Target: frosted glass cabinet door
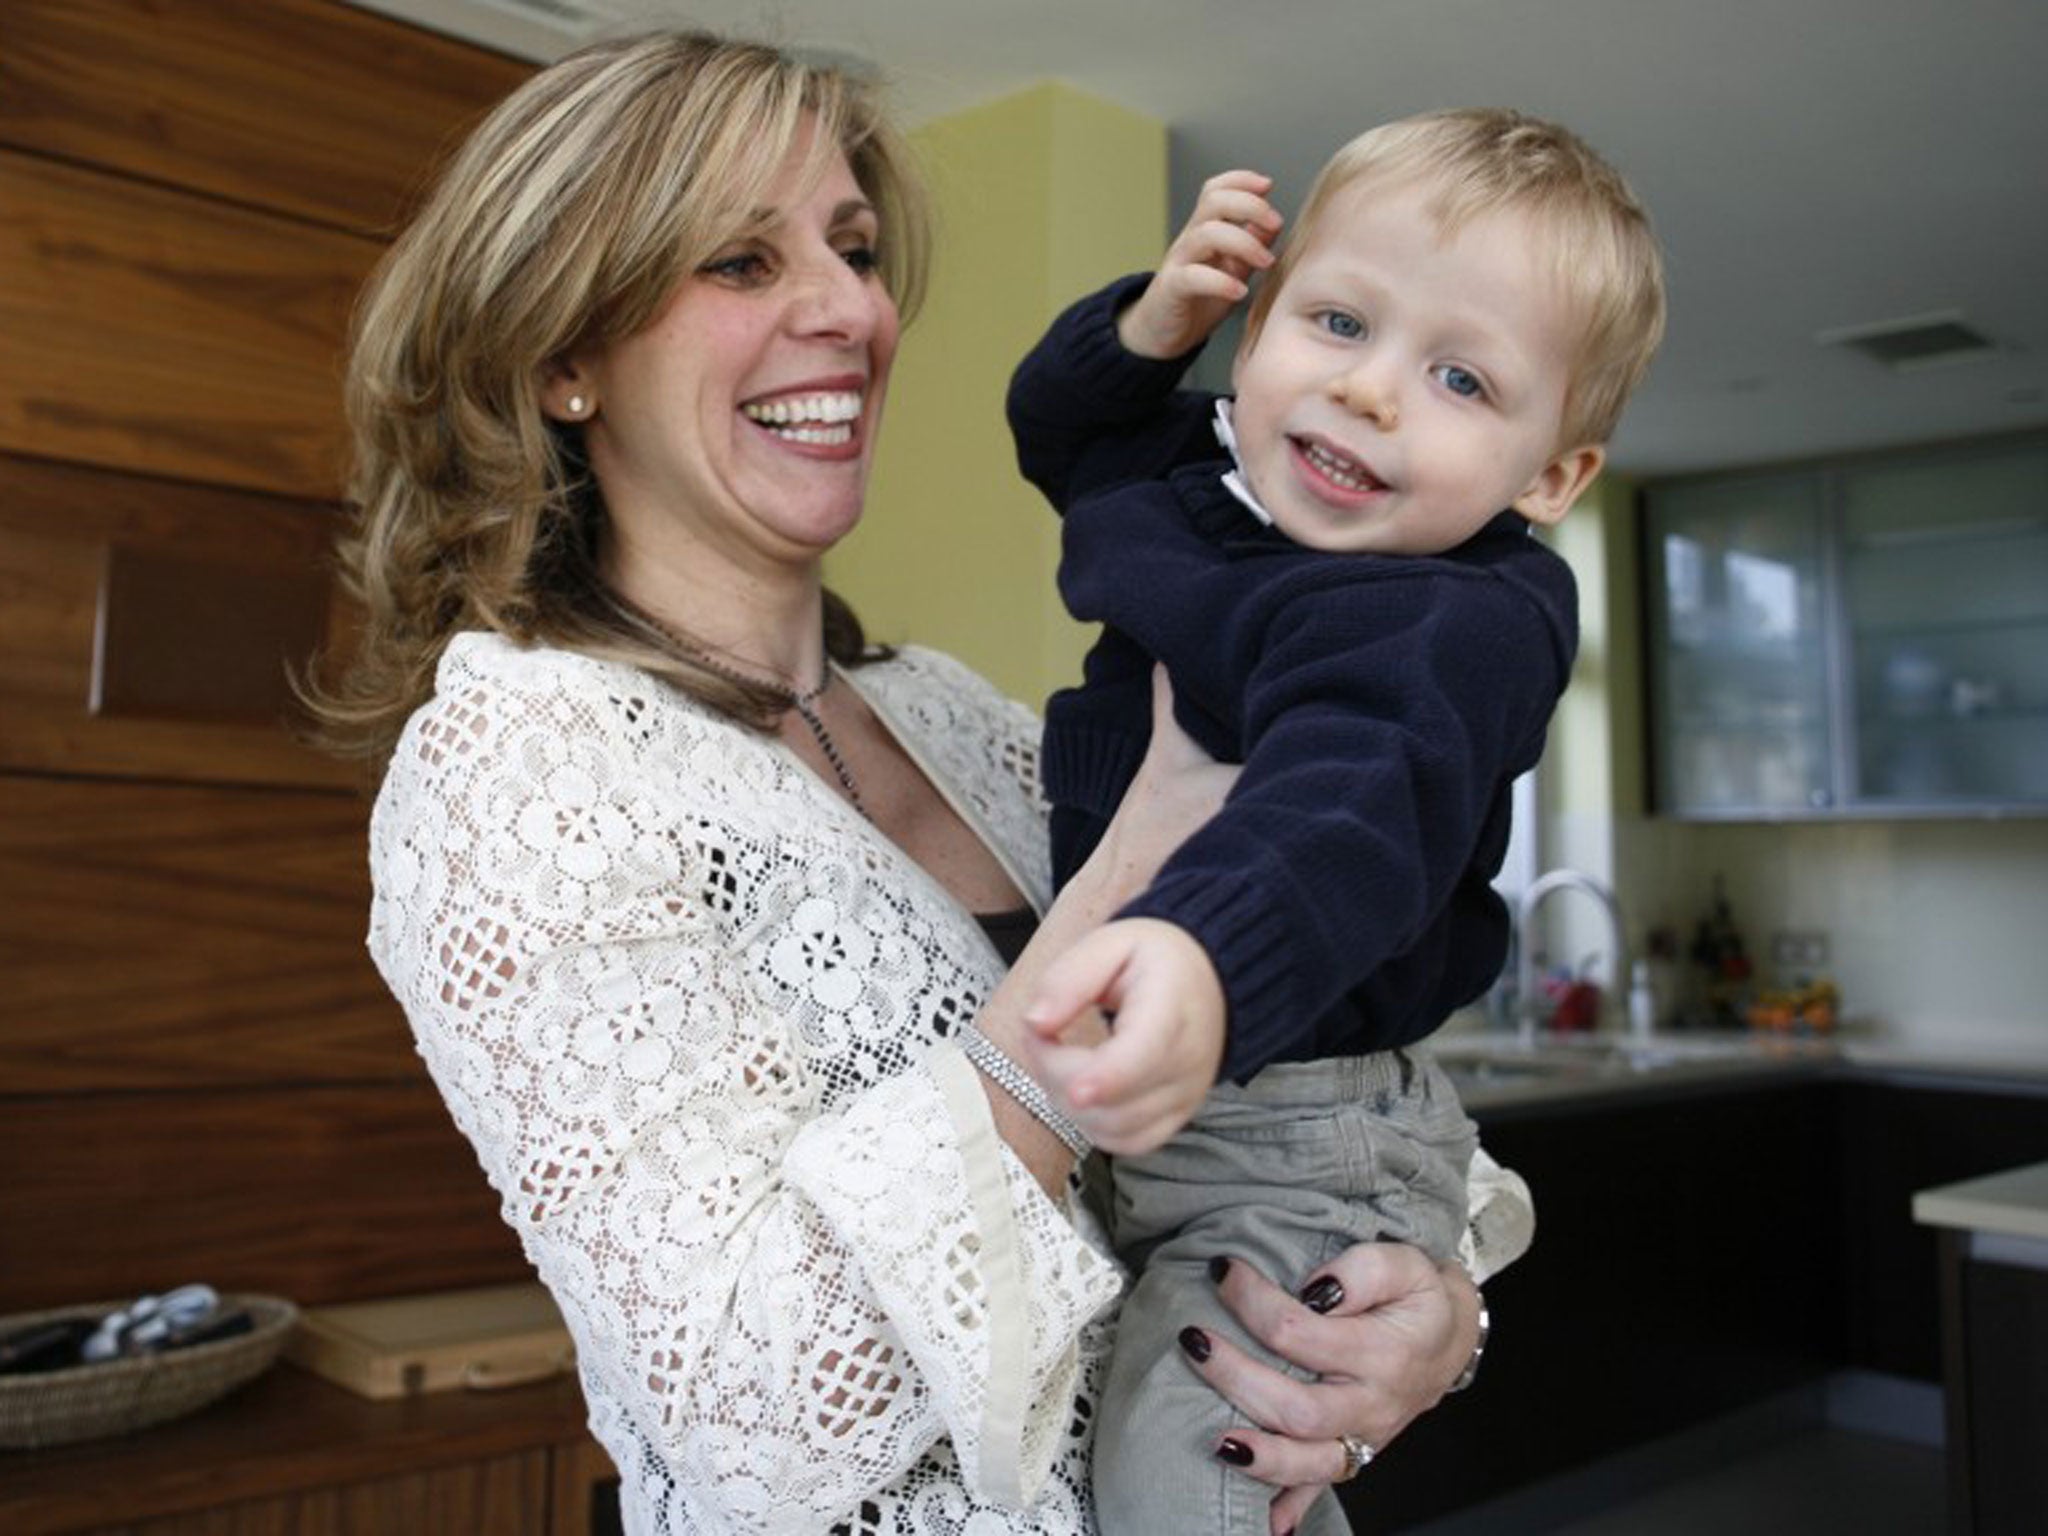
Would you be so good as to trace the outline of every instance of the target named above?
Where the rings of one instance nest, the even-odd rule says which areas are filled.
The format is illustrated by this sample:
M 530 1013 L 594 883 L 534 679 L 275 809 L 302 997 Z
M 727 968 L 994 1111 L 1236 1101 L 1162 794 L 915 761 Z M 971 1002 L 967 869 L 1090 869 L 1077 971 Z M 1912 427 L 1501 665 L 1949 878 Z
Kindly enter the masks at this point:
M 1904 810 L 1970 804 L 2048 806 L 2048 446 L 2033 444 L 2004 452 L 1868 467 L 1841 475 L 1841 571 L 1853 683 L 1857 799 Z
M 1823 478 L 1817 474 L 1797 473 L 1657 486 L 1648 499 L 1646 566 L 1650 579 L 1657 799 L 1660 810 L 1682 814 L 1802 814 L 1833 804 L 1822 524 Z

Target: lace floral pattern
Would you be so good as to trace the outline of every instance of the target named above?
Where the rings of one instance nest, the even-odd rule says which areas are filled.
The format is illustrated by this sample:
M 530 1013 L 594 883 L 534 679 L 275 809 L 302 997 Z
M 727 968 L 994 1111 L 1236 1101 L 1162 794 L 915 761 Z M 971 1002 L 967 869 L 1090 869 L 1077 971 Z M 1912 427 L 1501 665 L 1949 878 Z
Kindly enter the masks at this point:
M 721 720 L 629 668 L 472 634 L 449 645 L 434 698 L 415 715 L 394 757 L 372 821 L 372 956 L 411 1020 L 420 1052 L 574 1334 L 593 1430 L 621 1467 L 626 1528 L 640 1536 L 749 1531 L 936 1536 L 1091 1531 L 1086 1470 L 1093 1381 L 1118 1280 L 1082 1221 L 1051 1204 L 995 1135 L 973 1070 L 943 1041 L 982 1006 L 1002 968 L 971 916 L 778 744 Z M 955 662 L 914 650 L 856 674 L 862 693 L 1037 900 L 1047 887 L 1034 720 Z

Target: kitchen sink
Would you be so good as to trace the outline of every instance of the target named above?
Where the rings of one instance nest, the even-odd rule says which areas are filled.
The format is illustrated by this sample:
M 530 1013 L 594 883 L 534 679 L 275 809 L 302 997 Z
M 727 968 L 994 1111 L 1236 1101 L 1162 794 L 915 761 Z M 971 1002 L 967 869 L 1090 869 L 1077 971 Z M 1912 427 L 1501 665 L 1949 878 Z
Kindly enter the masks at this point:
M 1603 1093 L 1633 1084 L 1648 1085 L 1668 1077 L 1713 1076 L 1815 1057 L 1826 1047 L 1760 1041 L 1742 1036 L 1664 1036 L 1644 1038 L 1597 1035 L 1540 1034 L 1532 1041 L 1505 1034 L 1478 1033 L 1448 1036 L 1431 1043 L 1435 1056 L 1463 1095 L 1481 1100 L 1571 1095 L 1581 1089 Z

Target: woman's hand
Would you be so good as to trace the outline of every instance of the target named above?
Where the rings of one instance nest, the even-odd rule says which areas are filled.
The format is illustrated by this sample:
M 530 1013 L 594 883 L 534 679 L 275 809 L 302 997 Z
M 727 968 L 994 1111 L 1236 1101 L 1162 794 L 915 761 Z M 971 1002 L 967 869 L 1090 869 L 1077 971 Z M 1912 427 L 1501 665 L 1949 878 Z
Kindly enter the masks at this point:
M 1254 1338 L 1274 1353 L 1318 1375 L 1309 1383 L 1288 1377 L 1214 1334 L 1199 1335 L 1210 1347 L 1204 1361 L 1189 1349 L 1187 1362 L 1245 1417 L 1247 1426 L 1226 1431 L 1222 1460 L 1277 1488 L 1270 1527 L 1275 1536 L 1294 1530 L 1324 1486 L 1343 1479 L 1349 1469 L 1340 1436 L 1351 1435 L 1380 1452 L 1417 1416 L 1435 1405 L 1463 1372 L 1478 1342 L 1479 1292 L 1458 1265 L 1438 1266 L 1416 1248 L 1391 1242 L 1355 1245 L 1307 1277 L 1298 1295 L 1284 1291 L 1243 1261 L 1230 1262 L 1218 1282 L 1221 1298 Z

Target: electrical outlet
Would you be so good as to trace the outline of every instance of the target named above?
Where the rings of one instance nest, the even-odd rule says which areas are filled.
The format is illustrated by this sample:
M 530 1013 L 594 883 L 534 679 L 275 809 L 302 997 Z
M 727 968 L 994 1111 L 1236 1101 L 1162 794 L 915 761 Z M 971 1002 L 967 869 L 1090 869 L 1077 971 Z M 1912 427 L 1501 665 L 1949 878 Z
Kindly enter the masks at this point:
M 1825 969 L 1829 962 L 1829 939 L 1825 930 L 1779 930 L 1772 934 L 1770 952 L 1773 965 L 1782 970 L 1813 974 Z

